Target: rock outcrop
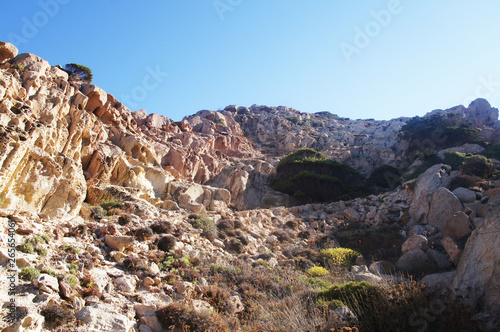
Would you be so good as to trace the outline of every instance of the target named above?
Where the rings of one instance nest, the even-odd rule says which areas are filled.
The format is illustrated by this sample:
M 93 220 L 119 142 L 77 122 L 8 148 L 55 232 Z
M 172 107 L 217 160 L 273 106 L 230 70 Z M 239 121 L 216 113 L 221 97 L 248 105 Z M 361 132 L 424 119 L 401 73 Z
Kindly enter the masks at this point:
M 453 281 L 453 286 L 455 294 L 465 299 L 466 303 L 474 308 L 479 307 L 486 314 L 489 327 L 500 327 L 500 210 L 497 206 L 485 220 L 484 223 L 473 232 L 467 242 L 458 266 L 456 275 Z
M 16 298 L 21 320 L 9 327 L 0 321 L 0 328 L 43 330 L 53 315 L 42 310 L 58 310 L 54 316 L 77 320 L 82 330 L 153 331 L 185 328 L 184 322 L 162 326 L 167 320 L 156 315 L 166 306 L 193 315 L 225 317 L 232 325 L 253 300 L 246 295 L 266 296 L 262 289 L 281 289 L 274 281 L 302 276 L 312 266 L 325 265 L 319 254 L 322 248 L 349 247 L 363 252 L 349 272 L 345 269 L 345 280 L 368 281 L 374 284 L 406 283 L 406 274 L 421 275 L 437 272 L 422 279 L 434 291 L 447 287 L 479 308 L 486 331 L 499 322 L 499 222 L 500 182 L 495 177 L 450 191 L 452 179 L 459 174 L 443 163 L 428 168 L 414 183 L 408 182 L 392 190 L 350 200 L 294 206 L 294 198 L 269 188 L 278 161 L 286 154 L 303 147 L 315 148 L 329 158 L 347 163 L 366 175 L 379 165 L 408 166 L 405 157 L 409 144 L 396 135 L 408 119 L 401 118 L 388 121 L 352 120 L 324 112 L 309 114 L 285 107 L 253 106 L 249 108 L 230 106 L 219 112 L 204 110 L 177 122 L 158 114 L 148 114 L 143 110 L 133 112 L 98 86 L 81 82 L 65 71 L 30 53 L 18 54 L 15 46 L 0 42 L 0 229 L 0 264 L 9 264 L 21 277 L 16 280 L 24 293 Z M 498 142 L 498 111 L 481 99 L 466 107 L 461 106 L 441 112 L 454 112 L 473 122 L 490 142 Z M 362 323 L 348 308 L 340 307 L 329 313 L 338 320 Z M 447 150 L 480 153 L 481 146 L 465 145 Z M 0 292 L 8 292 L 7 269 L 1 269 Z M 9 257 L 13 232 L 15 236 L 16 258 Z M 243 283 L 225 287 L 226 281 Z M 296 304 L 291 296 L 285 299 Z

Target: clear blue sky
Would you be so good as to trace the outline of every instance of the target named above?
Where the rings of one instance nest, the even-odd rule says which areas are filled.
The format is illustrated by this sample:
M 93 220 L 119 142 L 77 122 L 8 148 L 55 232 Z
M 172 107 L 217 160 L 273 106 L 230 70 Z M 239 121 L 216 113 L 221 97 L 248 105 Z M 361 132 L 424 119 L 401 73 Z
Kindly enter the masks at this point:
M 447 108 L 470 101 L 473 97 L 486 97 L 495 108 L 500 105 L 500 4 L 499 0 L 459 1 L 367 0 L 363 1 L 303 0 L 169 0 L 156 1 L 66 0 L 4 0 L 0 5 L 0 41 L 14 41 L 20 52 L 36 53 L 54 65 L 74 62 L 89 66 L 94 72 L 94 83 L 124 102 L 131 110 L 146 109 L 148 113 L 158 113 L 177 120 L 203 109 L 217 110 L 231 104 L 250 106 L 254 104 L 275 106 L 284 105 L 306 112 L 328 111 L 350 118 L 390 119 L 395 117 L 421 115 L 436 108 Z

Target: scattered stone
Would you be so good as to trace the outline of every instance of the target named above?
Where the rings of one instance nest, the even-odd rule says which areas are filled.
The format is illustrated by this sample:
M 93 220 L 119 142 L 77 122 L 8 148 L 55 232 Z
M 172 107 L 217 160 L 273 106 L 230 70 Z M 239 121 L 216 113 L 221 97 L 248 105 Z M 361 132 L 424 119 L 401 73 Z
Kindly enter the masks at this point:
M 136 279 L 131 276 L 122 276 L 124 277 L 120 277 L 115 280 L 115 285 L 117 289 L 127 293 L 134 293 L 136 288 Z
M 436 190 L 432 196 L 429 211 L 427 218 L 427 223 L 438 228 L 440 231 L 444 230 L 446 223 L 447 218 L 463 210 L 462 204 L 458 198 L 451 192 L 447 188 L 441 187 Z
M 412 235 L 403 243 L 402 248 L 402 253 L 405 253 L 411 250 L 419 248 L 426 251 L 427 247 L 428 241 L 426 237 L 422 235 Z
M 124 236 L 106 235 L 105 238 L 105 243 L 111 248 L 117 250 L 121 252 L 126 248 L 130 246 L 134 243 L 134 238 L 131 236 Z
M 435 265 L 429 258 L 424 251 L 423 252 L 420 248 L 416 248 L 407 252 L 400 257 L 396 264 L 397 270 L 413 274 L 420 274 L 425 273 L 434 269 Z
M 456 240 L 459 240 L 470 234 L 472 231 L 469 224 L 469 216 L 463 212 L 459 212 L 453 216 L 446 221 L 444 229 L 442 230 L 443 234 L 452 238 Z
M 454 190 L 453 193 L 462 203 L 471 203 L 475 202 L 476 198 L 476 193 L 473 191 L 466 188 L 461 187 Z
M 40 274 L 38 277 L 33 279 L 32 282 L 34 286 L 45 292 L 50 293 L 54 291 L 58 293 L 59 291 L 59 284 L 57 278 L 51 276 L 47 274 Z
M 426 285 L 429 292 L 435 294 L 442 292 L 446 289 L 451 290 L 453 281 L 456 274 L 456 271 L 447 272 L 427 275 L 420 281 L 425 285 Z
M 396 272 L 396 268 L 394 264 L 390 262 L 386 261 L 378 261 L 372 263 L 369 268 L 369 271 L 378 276 L 385 274 L 386 275 L 391 275 L 395 273 Z

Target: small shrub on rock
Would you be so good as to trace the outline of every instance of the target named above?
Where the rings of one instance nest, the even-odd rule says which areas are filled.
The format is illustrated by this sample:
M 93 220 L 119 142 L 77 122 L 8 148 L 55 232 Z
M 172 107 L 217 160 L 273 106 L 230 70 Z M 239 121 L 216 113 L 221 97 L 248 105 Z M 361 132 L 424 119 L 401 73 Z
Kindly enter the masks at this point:
M 488 158 L 493 159 L 500 160 L 500 144 L 494 144 L 496 145 L 491 145 L 485 148 L 487 149 L 480 153 Z
M 31 281 L 40 275 L 40 270 L 37 269 L 33 267 L 25 267 L 21 269 L 20 276 L 24 279 L 30 281 Z
M 161 250 L 165 252 L 167 252 L 174 249 L 177 242 L 176 238 L 172 235 L 166 235 L 159 240 L 157 245 L 159 250 Z
M 245 247 L 241 241 L 237 239 L 232 238 L 232 239 L 227 240 L 225 245 L 227 250 L 230 251 L 240 254 L 244 252 L 245 251 Z
M 270 234 L 276 236 L 279 242 L 280 241 L 281 243 L 286 242 L 290 242 L 291 240 L 291 236 L 287 231 L 280 229 L 276 229 Z
M 45 327 L 51 330 L 62 326 L 67 325 L 75 321 L 75 317 L 74 313 L 65 307 L 53 304 L 54 305 L 48 305 L 44 307 L 41 311 L 41 315 L 45 317 Z
M 100 205 L 104 210 L 108 211 L 113 208 L 120 208 L 122 204 L 120 201 L 112 200 L 104 200 Z
M 316 277 L 325 276 L 329 274 L 329 271 L 323 267 L 318 266 L 314 266 L 314 267 L 309 268 L 306 273 L 311 276 L 314 277 Z
M 144 271 L 149 269 L 147 262 L 145 260 L 135 256 L 131 256 L 131 257 L 126 258 L 123 262 L 124 267 L 129 270 L 135 272 L 140 271 Z
M 451 166 L 453 170 L 459 170 L 460 166 L 461 166 L 465 159 L 465 153 L 455 152 L 445 152 L 444 155 L 443 163 Z
M 206 286 L 202 288 L 202 292 L 204 299 L 211 305 L 219 312 L 224 313 L 228 312 L 229 310 L 228 302 L 231 295 L 228 291 L 216 286 L 209 285 L 211 286 Z
M 151 228 L 147 227 L 143 228 L 141 228 L 136 230 L 135 232 L 135 236 L 138 240 L 143 241 L 144 241 L 152 237 L 153 236 L 153 232 Z
M 326 265 L 331 265 L 344 267 L 348 267 L 352 266 L 356 258 L 362 254 L 354 250 L 347 248 L 331 248 L 329 249 L 325 249 L 321 250 L 320 255 Z
M 372 184 L 378 187 L 385 188 L 389 188 L 393 189 L 400 185 L 402 180 L 401 178 L 402 172 L 395 167 L 387 165 L 383 165 L 374 169 L 368 179 Z
M 183 331 L 190 331 L 194 332 L 203 331 L 229 331 L 229 326 L 220 319 L 217 314 L 202 310 L 199 313 L 192 308 L 180 303 L 172 303 L 156 311 L 156 315 L 164 329 L 169 329 L 172 325 Z
M 212 241 L 216 238 L 217 234 L 217 227 L 214 222 L 214 221 L 207 217 L 202 215 L 192 215 L 188 217 L 188 221 L 194 228 L 198 229 L 202 229 L 201 237 L 202 235 L 210 241 Z
M 174 229 L 173 225 L 168 221 L 166 220 L 160 220 L 151 226 L 152 231 L 157 234 L 171 234 Z
M 481 177 L 486 177 L 490 175 L 494 170 L 494 165 L 490 160 L 483 156 L 476 155 L 472 156 L 466 157 L 460 168 L 463 173 L 469 175 L 473 175 Z

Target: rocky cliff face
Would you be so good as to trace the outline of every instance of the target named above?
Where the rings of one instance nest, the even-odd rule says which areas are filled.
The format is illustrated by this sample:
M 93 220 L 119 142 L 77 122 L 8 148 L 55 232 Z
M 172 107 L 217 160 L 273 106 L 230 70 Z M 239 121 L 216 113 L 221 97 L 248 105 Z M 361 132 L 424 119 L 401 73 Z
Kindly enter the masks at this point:
M 18 253 L 15 266 L 45 269 L 49 266 L 61 273 L 69 273 L 66 264 L 74 264 L 78 279 L 91 277 L 101 296 L 81 296 L 81 287 L 72 288 L 64 281 L 45 273 L 22 287 L 33 287 L 47 296 L 26 295 L 18 305 L 25 309 L 22 322 L 9 328 L 20 331 L 40 328 L 43 320 L 34 301 L 46 304 L 63 302 L 74 309 L 87 330 L 129 330 L 135 321 L 141 331 L 162 331 L 154 310 L 168 303 L 187 303 L 197 309 L 214 309 L 202 294 L 203 289 L 177 277 L 170 285 L 166 270 L 160 270 L 161 259 L 172 250 L 208 264 L 243 262 L 270 268 L 300 265 L 303 270 L 319 263 L 317 250 L 330 247 L 366 244 L 371 251 L 362 254 L 374 263 L 368 267 L 361 256 L 347 277 L 353 280 L 367 280 L 375 284 L 398 282 L 396 278 L 384 274 L 381 267 L 418 274 L 446 270 L 449 275 L 428 275 L 430 289 L 448 287 L 461 296 L 477 283 L 471 296 L 473 304 L 481 303 L 484 315 L 496 315 L 497 298 L 480 291 L 481 285 L 495 293 L 498 287 L 498 255 L 491 254 L 481 243 L 498 240 L 494 206 L 500 201 L 500 183 L 486 180 L 472 188 L 451 188 L 451 181 L 459 175 L 446 165 L 435 165 L 422 174 L 414 184 L 409 183 L 390 192 L 344 202 L 287 207 L 293 203 L 291 198 L 269 188 L 269 179 L 281 157 L 300 148 L 314 148 L 330 158 L 347 163 L 366 175 L 380 165 L 409 166 L 405 157 L 409 144 L 397 136 L 407 118 L 386 121 L 345 119 L 326 112 L 309 114 L 285 107 L 253 106 L 249 108 L 230 106 L 221 111 L 201 111 L 178 122 L 143 110 L 132 112 L 115 98 L 97 86 L 70 79 L 67 73 L 32 54 L 17 54 L 17 48 L 0 42 L 0 221 L 4 231 L 0 236 L 5 245 L 9 223 L 15 221 L 19 243 L 44 235 L 52 239 L 41 249 L 50 250 L 47 260 L 31 253 Z M 499 130 L 498 112 L 484 100 L 476 100 L 467 108 L 462 106 L 439 112 L 454 112 L 473 122 L 489 142 L 498 142 Z M 242 293 L 231 295 L 231 315 L 243 310 Z M 193 227 L 200 215 L 209 216 L 215 223 L 210 230 Z M 98 207 L 104 201 L 120 201 L 120 209 L 103 214 Z M 4 264 L 10 260 L 3 244 L 0 250 L 0 262 Z M 461 146 L 453 149 L 468 152 L 477 151 L 477 146 Z M 484 271 L 479 279 L 469 272 L 476 266 Z M 80 248 L 80 253 L 68 251 L 67 246 Z M 208 287 L 206 279 L 199 277 L 201 287 Z M 7 286 L 2 278 L 0 289 L 3 293 Z

